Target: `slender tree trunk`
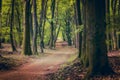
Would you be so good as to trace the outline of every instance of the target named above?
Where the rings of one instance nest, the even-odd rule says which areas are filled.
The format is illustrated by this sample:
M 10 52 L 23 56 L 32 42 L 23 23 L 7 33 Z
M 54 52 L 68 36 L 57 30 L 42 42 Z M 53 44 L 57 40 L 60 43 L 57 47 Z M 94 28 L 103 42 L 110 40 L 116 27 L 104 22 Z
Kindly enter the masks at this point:
M 22 39 L 21 35 L 22 31 L 21 28 L 21 24 L 20 13 L 18 7 L 16 7 L 17 17 L 19 27 L 17 28 L 19 39 L 19 48 L 22 44 Z
M 120 13 L 120 0 L 118 0 L 119 4 L 118 2 L 118 16 Z
M 112 30 L 112 36 L 113 46 L 113 50 L 117 50 L 118 49 L 117 46 L 117 33 L 116 35 L 117 30 L 115 29 L 116 19 L 115 21 L 116 10 L 117 4 L 117 0 L 111 0 L 111 4 L 113 16 L 113 24 L 114 26 Z
M 106 40 L 106 36 L 105 31 L 106 31 L 105 14 L 105 0 L 95 0 L 89 1 L 91 0 L 86 0 L 86 12 L 87 10 L 86 17 L 86 28 L 87 34 L 86 32 L 87 44 L 87 53 L 89 61 L 88 73 L 86 78 L 88 78 L 92 76 L 99 74 L 104 74 L 102 75 L 108 74 L 113 72 L 113 71 L 110 66 L 108 60 L 107 53 L 107 49 L 105 41 Z M 90 79 L 86 79 L 88 80 Z
M 74 31 L 75 36 L 73 40 L 73 45 L 75 45 L 75 48 L 78 48 L 78 44 L 79 38 L 78 40 L 78 35 L 77 34 L 79 33 L 76 34 L 75 30 L 79 29 L 78 28 L 78 23 L 77 14 L 77 10 L 76 6 L 77 7 L 75 2 L 74 7 L 74 12 L 75 16 L 74 14 L 75 18 L 74 16 L 74 21 L 76 25 L 76 26 L 73 31 Z M 76 0 L 76 1 L 77 1 L 78 0 Z
M 56 0 L 51 0 L 51 11 L 52 15 L 51 20 L 52 18 L 51 23 L 51 35 L 50 46 L 51 50 L 54 46 L 54 29 L 55 31 L 54 27 L 54 23 L 53 22 L 55 9 L 55 4 Z
M 41 5 L 41 9 L 40 20 L 39 31 L 40 39 L 40 43 L 41 53 L 43 53 L 44 52 L 43 47 L 43 42 L 44 44 L 43 37 L 43 29 L 42 31 L 43 24 L 44 12 L 44 10 L 45 0 L 42 0 Z
M 11 18 L 10 29 L 10 39 L 11 43 L 12 51 L 17 51 L 15 47 L 13 37 L 13 33 L 14 21 L 14 12 L 15 0 L 11 0 L 12 6 Z
M 0 29 L 2 26 L 2 0 L 0 0 Z M 2 36 L 1 38 L 2 34 L 0 31 L 0 48 L 2 48 L 2 43 L 1 45 L 2 41 Z
M 56 27 L 55 31 L 54 31 L 56 35 L 54 35 L 54 48 L 57 46 L 55 45 L 60 31 L 60 27 L 61 28 L 59 24 L 58 18 L 59 8 L 58 9 L 59 4 L 59 0 L 57 1 L 56 2 L 56 13 L 55 11 L 56 15 L 55 18 L 56 16 Z M 57 31 L 56 32 L 56 30 L 57 30 Z
M 68 45 L 68 46 L 72 46 L 71 33 L 70 23 L 69 18 L 66 20 L 66 27 L 65 31 L 66 29 L 66 34 Z
M 120 33 L 118 36 L 118 47 L 120 50 Z M 119 1 L 118 8 L 118 13 L 120 19 L 120 0 Z M 120 29 L 119 30 L 120 32 Z
M 65 34 L 64 30 L 63 32 L 62 30 L 62 35 L 63 41 L 66 41 Z
M 38 27 L 37 14 L 37 7 L 36 0 L 33 0 L 33 19 L 34 23 L 32 24 L 34 24 L 33 29 L 34 27 L 33 32 L 33 47 L 32 45 L 33 49 L 33 53 L 36 54 L 37 52 L 37 31 Z
M 110 31 L 111 33 L 110 28 L 110 0 L 106 0 L 106 17 L 107 27 L 106 25 L 107 29 L 106 33 L 107 39 L 107 43 L 108 41 L 107 47 L 107 51 L 111 51 L 112 49 L 111 41 L 111 37 L 110 33 L 111 35 Z
M 80 3 L 81 5 L 80 0 L 76 0 L 76 7 L 77 11 L 76 9 L 77 15 L 77 26 L 78 26 L 82 25 L 81 16 Z M 79 39 L 78 45 L 79 43 L 78 47 L 79 51 L 79 57 L 78 55 L 79 59 L 81 56 L 82 44 L 82 31 L 78 32 L 77 36 L 78 34 L 78 41 Z M 80 28 L 79 26 L 78 28 Z
M 41 43 L 43 48 L 45 48 L 44 41 L 44 34 L 46 21 L 46 17 L 48 5 L 47 6 L 48 0 L 45 0 L 44 10 L 43 15 L 43 21 L 42 30 Z M 41 5 L 42 5 L 42 4 L 41 3 Z
M 29 21 L 30 25 L 30 37 L 32 41 L 33 37 L 33 20 L 32 16 L 33 14 L 31 11 L 29 17 L 30 16 L 29 20 L 30 19 Z M 30 6 L 30 11 L 32 10 Z
M 60 30 L 61 26 L 59 26 L 58 29 L 57 34 L 56 34 L 54 43 L 56 43 Z
M 30 0 L 25 0 L 25 6 L 24 10 L 25 8 L 24 13 L 24 30 L 23 43 L 23 52 L 22 53 L 26 55 L 32 55 L 32 53 L 30 41 Z
M 85 66 L 83 67 L 88 67 L 89 63 L 87 52 L 87 45 L 86 32 L 87 34 L 86 26 L 87 26 L 86 21 L 87 19 L 86 20 L 87 11 L 86 7 L 87 9 L 86 5 L 86 1 L 82 0 L 82 7 L 83 21 L 84 26 L 83 30 L 83 32 L 82 36 L 83 34 L 82 39 L 82 46 L 81 59 L 80 57 L 81 63 Z

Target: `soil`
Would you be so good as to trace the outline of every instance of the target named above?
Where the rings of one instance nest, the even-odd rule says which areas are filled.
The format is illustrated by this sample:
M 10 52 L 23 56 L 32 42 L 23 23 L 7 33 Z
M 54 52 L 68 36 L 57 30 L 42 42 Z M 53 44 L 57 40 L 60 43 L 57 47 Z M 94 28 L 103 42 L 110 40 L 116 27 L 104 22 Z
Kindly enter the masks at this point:
M 67 63 L 69 58 L 74 55 L 75 55 L 75 54 L 77 50 L 75 48 L 71 47 L 65 47 L 61 48 L 57 48 L 56 50 L 51 50 L 49 49 L 48 51 L 48 49 L 44 51 L 48 54 L 47 55 L 40 57 L 36 57 L 30 56 L 32 57 L 27 58 L 27 63 L 22 64 L 20 67 L 17 67 L 11 70 L 4 71 L 0 71 L 0 80 L 48 80 L 46 76 L 49 74 L 54 73 L 62 66 L 60 65 Z M 21 56 L 20 54 L 19 56 Z
M 79 59 L 76 59 L 72 64 L 67 66 L 62 69 L 61 69 L 55 73 L 47 75 L 50 77 L 47 79 L 52 80 L 84 80 L 84 78 L 87 72 L 87 68 L 84 68 L 81 63 Z M 108 56 L 109 62 L 111 66 L 115 73 L 116 74 L 102 75 L 97 75 L 90 78 L 89 80 L 120 80 L 120 51 L 112 51 L 108 53 Z
M 39 56 L 26 56 L 20 55 L 20 54 L 21 49 L 18 50 L 18 52 L 11 52 L 10 47 L 11 46 L 6 45 L 4 46 L 8 46 L 2 49 L 0 49 L 0 53 L 4 53 L 5 55 L 5 57 L 14 58 L 15 58 L 14 60 L 18 59 L 17 60 L 19 61 L 15 61 L 21 64 L 21 67 L 19 64 L 19 67 L 15 67 L 11 70 L 4 71 L 0 71 L 0 80 L 82 80 L 84 77 L 87 71 L 87 69 L 83 68 L 82 64 L 81 64 L 79 59 L 74 60 L 74 61 L 72 60 L 71 64 L 70 64 L 66 66 L 65 64 L 67 64 L 69 59 L 73 56 L 75 56 L 77 52 L 77 50 L 75 48 L 71 47 L 67 47 L 65 43 L 59 43 L 58 42 L 57 47 L 55 50 L 45 49 L 45 53 Z M 117 74 L 105 75 L 107 76 L 101 75 L 97 75 L 90 79 L 93 80 L 120 80 L 120 51 L 110 51 L 112 52 L 108 52 L 109 61 L 111 66 L 115 72 Z M 9 61 L 9 59 L 6 60 Z M 62 66 L 65 65 L 64 67 Z

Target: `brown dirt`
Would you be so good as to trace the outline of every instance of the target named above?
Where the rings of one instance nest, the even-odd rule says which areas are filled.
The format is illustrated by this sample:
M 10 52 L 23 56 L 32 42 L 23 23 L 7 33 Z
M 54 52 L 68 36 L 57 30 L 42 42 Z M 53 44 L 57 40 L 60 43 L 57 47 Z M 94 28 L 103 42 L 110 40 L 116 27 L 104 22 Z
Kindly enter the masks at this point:
M 84 68 L 79 59 L 76 59 L 72 64 L 67 66 L 60 70 L 55 73 L 51 74 L 48 75 L 50 80 L 84 80 L 84 76 L 85 76 L 88 70 L 87 68 Z M 108 57 L 109 61 L 110 64 L 115 73 L 115 74 L 103 75 L 99 75 L 95 74 L 97 75 L 93 77 L 90 77 L 92 78 L 88 80 L 120 80 L 120 51 L 112 51 L 108 53 Z
M 76 53 L 76 49 L 71 47 L 66 47 L 62 48 L 59 48 L 55 50 L 45 50 L 49 55 L 44 56 L 40 58 L 29 58 L 28 61 L 29 59 L 28 63 L 26 63 L 19 67 L 13 70 L 8 71 L 4 71 L 0 72 L 0 80 L 48 80 L 46 79 L 46 75 L 48 75 L 48 74 L 56 72 L 60 67 L 62 64 L 67 63 L 67 61 L 70 57 Z

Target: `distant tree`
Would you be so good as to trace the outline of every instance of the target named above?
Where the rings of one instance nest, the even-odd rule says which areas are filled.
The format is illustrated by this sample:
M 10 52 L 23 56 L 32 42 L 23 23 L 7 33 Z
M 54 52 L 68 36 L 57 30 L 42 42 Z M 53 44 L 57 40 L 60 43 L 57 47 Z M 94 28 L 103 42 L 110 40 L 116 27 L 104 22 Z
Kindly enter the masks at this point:
M 110 18 L 110 0 L 106 0 L 106 17 L 107 29 L 106 33 L 107 37 L 107 44 L 108 42 L 107 46 L 107 50 L 110 51 L 112 50 L 112 45 L 111 38 L 112 40 L 110 28 L 111 23 Z
M 24 3 L 25 4 L 24 9 L 24 28 L 23 41 L 23 52 L 22 53 L 26 55 L 32 55 L 32 53 L 30 41 L 30 0 L 25 0 Z
M 14 14 L 15 4 L 15 0 L 11 0 L 12 5 L 10 6 L 12 7 L 11 11 L 11 15 L 10 22 L 11 20 L 10 25 L 10 39 L 11 43 L 12 51 L 17 51 L 14 43 L 13 34 L 14 21 Z
M 23 18 L 22 20 L 23 14 L 21 14 L 22 12 L 22 8 L 24 8 L 20 6 L 24 4 L 20 4 L 23 2 L 19 1 L 15 1 L 15 4 L 18 6 L 15 6 L 15 14 L 16 12 L 15 17 L 16 15 L 15 20 L 15 24 L 18 35 L 18 40 L 19 38 L 18 43 L 18 47 L 21 47 L 22 43 L 22 22 Z
M 46 19 L 47 5 L 48 0 L 42 0 L 41 5 L 40 18 L 39 31 L 40 40 L 40 44 L 41 52 L 43 53 L 44 52 L 43 47 L 44 49 L 44 34 L 45 24 L 46 20 L 44 19 Z
M 77 29 L 81 27 L 77 27 L 81 25 L 82 25 L 81 16 L 81 10 L 80 7 L 81 7 L 80 3 L 81 5 L 80 0 L 76 0 L 76 20 L 77 18 L 76 23 Z M 80 31 L 79 33 L 78 31 L 76 38 L 77 36 L 78 41 L 75 42 L 77 42 L 76 45 L 78 44 L 79 54 L 78 58 L 79 57 L 80 59 L 81 55 L 81 53 L 82 49 L 81 51 L 82 47 L 82 31 Z
M 53 48 L 55 44 L 54 43 L 54 29 L 55 31 L 54 25 L 54 21 L 53 23 L 55 9 L 56 0 L 51 0 L 51 15 L 52 13 L 51 20 L 51 35 L 50 44 L 50 48 Z
M 112 12 L 113 18 L 112 16 L 113 20 L 112 25 L 113 23 L 112 29 L 112 34 L 111 32 L 112 36 L 111 34 L 112 37 L 112 41 L 113 45 L 112 43 L 113 47 L 112 48 L 114 49 L 112 50 L 117 50 L 118 49 L 117 44 L 117 36 L 116 32 L 117 34 L 117 29 L 115 27 L 116 22 L 116 18 L 115 18 L 117 10 L 116 11 L 117 7 L 117 0 L 111 0 L 111 6 Z
M 33 49 L 33 53 L 36 54 L 37 52 L 37 37 L 38 27 L 37 14 L 37 7 L 36 0 L 33 0 L 33 25 L 34 23 L 33 28 L 34 28 L 33 31 L 33 43 L 32 47 Z
M 66 24 L 65 27 L 65 32 L 68 44 L 68 46 L 71 46 L 72 45 L 71 32 L 72 31 L 71 28 L 70 22 L 71 18 L 70 14 L 70 10 L 69 9 L 66 11 L 66 15 L 65 24 Z
M 119 0 L 118 6 L 118 10 L 119 20 L 120 18 L 120 0 Z M 119 36 L 118 39 L 118 47 L 120 50 L 120 34 L 117 36 Z M 119 31 L 120 33 L 120 28 Z

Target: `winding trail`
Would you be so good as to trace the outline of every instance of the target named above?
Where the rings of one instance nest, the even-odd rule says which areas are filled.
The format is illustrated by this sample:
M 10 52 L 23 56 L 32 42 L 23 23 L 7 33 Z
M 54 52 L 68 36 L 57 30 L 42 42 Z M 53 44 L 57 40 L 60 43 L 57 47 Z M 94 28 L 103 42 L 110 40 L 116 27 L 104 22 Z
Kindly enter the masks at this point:
M 14 70 L 2 72 L 0 72 L 0 80 L 48 80 L 46 75 L 48 75 L 48 74 L 56 72 L 60 67 L 62 64 L 67 63 L 69 58 L 74 55 L 75 55 L 76 51 L 76 49 L 71 47 L 66 47 L 62 48 L 58 48 L 57 50 L 52 50 L 46 51 L 50 53 L 49 55 L 44 56 L 40 58 L 37 58 L 29 59 L 30 61 L 28 63 L 24 64 L 23 65 L 19 67 Z

